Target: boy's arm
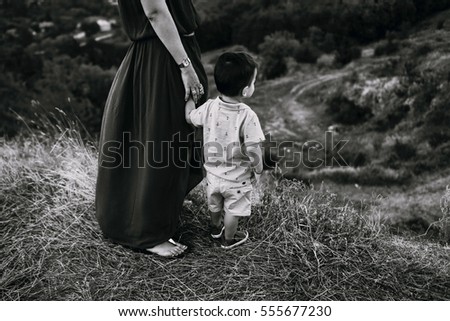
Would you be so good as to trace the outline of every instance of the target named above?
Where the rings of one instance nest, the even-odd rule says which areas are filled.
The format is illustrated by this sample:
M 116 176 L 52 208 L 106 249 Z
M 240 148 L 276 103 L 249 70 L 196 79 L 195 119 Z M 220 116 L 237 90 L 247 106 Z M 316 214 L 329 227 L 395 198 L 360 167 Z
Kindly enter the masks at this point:
M 191 120 L 191 112 L 195 110 L 195 104 L 192 98 L 191 98 L 186 102 L 185 109 L 185 114 L 186 122 L 191 125 L 193 125 L 192 121 Z
M 256 182 L 259 181 L 259 178 L 262 173 L 263 169 L 263 165 L 262 150 L 261 143 L 266 140 L 257 116 L 254 112 L 248 119 L 243 127 L 242 137 L 244 138 L 244 153 L 249 157 L 251 164 L 252 169 Z
M 207 112 L 207 108 L 209 101 L 208 101 L 199 107 L 195 109 L 195 104 L 193 100 L 189 99 L 186 104 L 185 107 L 185 117 L 187 122 L 192 125 L 196 127 L 203 127 L 205 122 L 205 116 Z
M 245 154 L 249 157 L 254 179 L 258 182 L 261 174 L 262 174 L 263 168 L 262 149 L 260 144 L 258 143 L 254 143 L 249 145 L 245 145 L 244 148 Z

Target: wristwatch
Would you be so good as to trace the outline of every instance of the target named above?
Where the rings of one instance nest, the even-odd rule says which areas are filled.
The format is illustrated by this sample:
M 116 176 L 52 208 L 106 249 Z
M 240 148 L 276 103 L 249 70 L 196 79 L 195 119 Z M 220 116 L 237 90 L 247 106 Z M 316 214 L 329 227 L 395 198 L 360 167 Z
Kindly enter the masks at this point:
M 191 63 L 190 59 L 186 57 L 186 59 L 185 57 L 179 65 L 178 64 L 179 68 L 186 68 L 191 65 Z

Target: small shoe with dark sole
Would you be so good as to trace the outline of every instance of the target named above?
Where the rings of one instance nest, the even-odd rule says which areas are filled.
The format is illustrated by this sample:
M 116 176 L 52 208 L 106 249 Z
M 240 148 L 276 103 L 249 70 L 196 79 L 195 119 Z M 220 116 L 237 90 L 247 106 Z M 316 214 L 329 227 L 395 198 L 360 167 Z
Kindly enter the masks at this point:
M 236 247 L 242 244 L 248 239 L 249 235 L 247 231 L 237 231 L 233 239 L 229 240 L 225 240 L 225 235 L 223 234 L 221 238 L 221 248 L 226 249 L 231 249 Z
M 220 239 L 222 236 L 225 229 L 224 225 L 218 226 L 211 225 L 210 228 L 210 234 L 213 239 Z

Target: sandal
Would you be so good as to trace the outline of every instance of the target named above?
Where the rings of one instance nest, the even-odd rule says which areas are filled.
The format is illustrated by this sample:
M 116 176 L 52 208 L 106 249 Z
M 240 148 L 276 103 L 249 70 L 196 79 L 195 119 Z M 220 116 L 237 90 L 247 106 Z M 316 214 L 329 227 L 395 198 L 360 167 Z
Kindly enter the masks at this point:
M 222 226 L 218 226 L 210 225 L 210 234 L 213 239 L 219 239 L 221 238 L 223 233 L 225 229 L 225 226 L 221 225 Z
M 248 239 L 249 235 L 247 231 L 237 231 L 234 236 L 234 238 L 230 240 L 226 240 L 224 234 L 222 235 L 221 240 L 221 248 L 226 249 L 231 249 L 238 246 L 242 244 Z

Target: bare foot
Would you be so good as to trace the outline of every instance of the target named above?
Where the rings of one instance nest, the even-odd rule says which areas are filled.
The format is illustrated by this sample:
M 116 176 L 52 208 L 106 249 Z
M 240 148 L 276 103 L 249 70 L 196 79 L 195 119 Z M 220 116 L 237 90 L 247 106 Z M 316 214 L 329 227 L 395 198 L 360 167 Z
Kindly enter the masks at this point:
M 172 244 L 182 248 L 184 250 L 186 250 L 188 247 L 187 246 L 177 242 L 172 239 L 169 239 L 168 242 L 172 243 Z
M 176 244 L 171 243 L 170 241 L 166 241 L 166 242 L 161 243 L 151 248 L 149 248 L 145 249 L 149 252 L 153 253 L 162 257 L 175 257 L 181 254 L 185 251 L 187 247 L 183 247 Z

